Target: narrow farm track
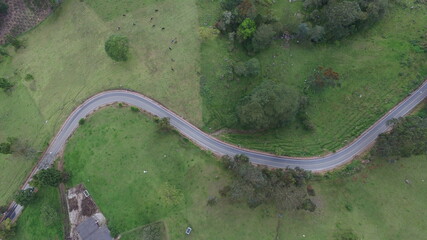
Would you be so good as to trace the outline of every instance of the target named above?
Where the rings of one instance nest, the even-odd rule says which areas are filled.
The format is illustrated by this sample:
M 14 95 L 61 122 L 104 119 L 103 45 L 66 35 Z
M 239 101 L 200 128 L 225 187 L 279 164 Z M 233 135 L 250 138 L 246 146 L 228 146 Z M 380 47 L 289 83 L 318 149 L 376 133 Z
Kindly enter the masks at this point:
M 50 167 L 58 155 L 64 147 L 68 139 L 79 126 L 79 120 L 86 117 L 100 108 L 118 102 L 120 102 L 135 106 L 149 113 L 162 118 L 165 117 L 170 118 L 170 123 L 183 135 L 202 148 L 210 151 L 218 155 L 231 155 L 244 154 L 248 156 L 253 163 L 276 168 L 297 167 L 313 171 L 324 171 L 333 169 L 348 162 L 371 146 L 379 134 L 383 133 L 389 129 L 387 122 L 392 119 L 401 117 L 407 114 L 427 97 L 427 80 L 421 86 L 391 110 L 350 144 L 335 153 L 321 157 L 301 158 L 274 155 L 242 148 L 221 141 L 205 133 L 175 113 L 151 99 L 141 94 L 135 92 L 123 90 L 116 90 L 103 92 L 91 97 L 74 110 L 65 122 L 29 176 L 22 189 L 30 188 L 28 183 L 32 176 L 40 170 Z M 8 218 L 14 219 L 19 215 L 22 210 L 22 206 L 13 203 L 7 215 Z

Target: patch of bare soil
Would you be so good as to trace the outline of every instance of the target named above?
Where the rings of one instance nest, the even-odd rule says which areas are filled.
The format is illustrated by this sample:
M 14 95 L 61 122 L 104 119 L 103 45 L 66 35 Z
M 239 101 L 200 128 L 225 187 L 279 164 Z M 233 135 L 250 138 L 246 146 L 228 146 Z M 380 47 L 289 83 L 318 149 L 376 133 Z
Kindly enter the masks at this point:
M 82 209 L 82 214 L 85 216 L 91 216 L 95 213 L 97 212 L 97 208 L 95 204 L 92 200 L 91 198 L 84 198 L 82 201 L 81 205 Z
M 68 204 L 69 212 L 72 212 L 74 210 L 78 210 L 78 202 L 76 197 L 72 197 L 74 198 L 68 199 Z
M 52 3 L 48 0 L 5 0 L 9 7 L 6 15 L 0 15 L 0 44 L 5 44 L 5 36 L 10 35 L 16 36 L 29 30 L 44 20 L 52 11 Z

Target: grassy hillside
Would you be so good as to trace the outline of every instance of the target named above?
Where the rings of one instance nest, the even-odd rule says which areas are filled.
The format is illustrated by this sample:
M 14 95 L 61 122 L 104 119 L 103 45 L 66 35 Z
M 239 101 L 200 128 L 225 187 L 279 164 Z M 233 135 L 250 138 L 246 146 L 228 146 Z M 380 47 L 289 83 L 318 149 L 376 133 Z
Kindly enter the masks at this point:
M 20 38 L 26 41 L 26 47 L 15 52 L 11 47 L 7 48 L 12 56 L 0 64 L 0 76 L 8 78 L 17 85 L 9 95 L 0 91 L 0 142 L 5 141 L 7 137 L 17 137 L 28 141 L 36 150 L 43 151 L 61 125 L 72 110 L 86 98 L 103 90 L 115 88 L 126 88 L 141 92 L 161 102 L 195 124 L 201 124 L 201 99 L 199 95 L 199 81 L 197 76 L 199 56 L 199 50 L 197 8 L 194 1 L 119 1 L 87 0 L 89 1 L 66 0 L 56 12 L 40 25 Z M 0 205 L 10 200 L 12 194 L 22 183 L 23 179 L 35 162 L 31 159 L 27 160 L 0 154 L 0 192 L 5 193 L 0 195 Z M 118 33 L 128 36 L 131 45 L 130 58 L 126 63 L 116 63 L 108 57 L 104 50 L 104 42 L 112 33 Z M 25 80 L 26 74 L 31 74 L 35 80 Z M 177 44 L 171 44 L 171 40 L 177 38 Z
M 424 203 L 427 196 L 425 172 L 427 165 L 427 155 L 402 159 L 393 164 L 380 161 L 373 162 L 365 169 L 351 177 L 320 181 L 313 184 L 317 194 L 315 198 L 318 209 L 313 213 L 302 211 L 286 212 L 282 215 L 266 205 L 251 210 L 245 204 L 233 205 L 221 198 L 216 206 L 210 207 L 206 203 L 209 196 L 219 196 L 218 191 L 229 179 L 229 175 L 219 165 L 217 160 L 174 133 L 160 132 L 152 120 L 142 114 L 131 112 L 129 108 L 108 108 L 93 115 L 76 133 L 70 140 L 65 152 L 65 168 L 73 173 L 71 185 L 84 183 L 109 221 L 110 227 L 116 232 L 124 232 L 149 223 L 161 220 L 165 222 L 170 239 L 182 239 L 188 226 L 193 228 L 191 239 L 335 239 L 350 232 L 354 233 L 361 239 L 422 239 L 425 233 L 421 230 L 427 228 L 423 213 L 427 210 Z M 405 179 L 409 180 L 410 184 L 405 183 Z
M 293 41 L 276 40 L 270 48 L 254 56 L 247 56 L 243 49 L 230 47 L 227 36 L 204 42 L 201 47 L 201 63 L 202 73 L 201 82 L 203 101 L 203 118 L 206 125 L 205 130 L 212 131 L 222 128 L 235 128 L 237 121 L 235 108 L 239 100 L 246 95 L 264 79 L 271 79 L 289 84 L 303 90 L 305 79 L 319 66 L 330 67 L 341 75 L 342 87 L 325 89 L 322 93 L 309 95 L 310 103 L 307 113 L 316 129 L 312 132 L 305 131 L 297 122 L 279 129 L 257 134 L 236 134 L 232 133 L 220 135 L 222 139 L 249 148 L 261 150 L 283 155 L 298 156 L 311 156 L 327 153 L 342 147 L 359 135 L 427 78 L 427 55 L 414 43 L 423 39 L 427 33 L 425 27 L 427 6 L 411 0 L 405 0 L 395 4 L 391 4 L 385 17 L 369 29 L 358 33 L 348 39 L 332 43 L 315 45 Z M 260 77 L 253 79 L 228 80 L 221 78 L 230 69 L 232 62 L 245 60 L 251 57 L 256 57 L 261 61 L 262 73 Z M 302 2 L 277 1 L 272 7 L 272 14 L 288 29 L 302 21 Z M 200 25 L 213 25 L 217 20 L 220 13 L 218 1 L 201 0 L 199 4 L 200 14 Z

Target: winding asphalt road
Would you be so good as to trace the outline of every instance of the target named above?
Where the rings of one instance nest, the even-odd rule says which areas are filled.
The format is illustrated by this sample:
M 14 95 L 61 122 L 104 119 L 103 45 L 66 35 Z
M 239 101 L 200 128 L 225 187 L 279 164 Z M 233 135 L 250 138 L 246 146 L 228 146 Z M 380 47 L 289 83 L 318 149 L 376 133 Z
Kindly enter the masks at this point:
M 149 113 L 157 116 L 170 118 L 170 123 L 183 135 L 202 148 L 210 151 L 218 155 L 231 155 L 244 154 L 248 156 L 253 163 L 276 168 L 297 167 L 313 171 L 324 171 L 333 169 L 350 161 L 356 156 L 360 154 L 373 144 L 378 135 L 390 129 L 387 123 L 390 119 L 402 117 L 407 114 L 427 97 L 427 80 L 420 87 L 390 111 L 350 144 L 335 153 L 326 156 L 309 158 L 300 158 L 281 156 L 276 156 L 271 154 L 249 150 L 225 143 L 205 133 L 185 120 L 181 117 L 153 100 L 139 93 L 123 90 L 116 90 L 103 92 L 91 97 L 74 110 L 65 122 L 43 155 L 37 166 L 33 170 L 26 183 L 24 184 L 23 189 L 30 187 L 28 182 L 37 171 L 50 167 L 58 155 L 64 147 L 68 139 L 79 125 L 79 120 L 86 117 L 101 107 L 115 103 L 120 102 L 135 106 Z M 7 217 L 13 219 L 19 215 L 22 210 L 22 206 L 13 203 Z

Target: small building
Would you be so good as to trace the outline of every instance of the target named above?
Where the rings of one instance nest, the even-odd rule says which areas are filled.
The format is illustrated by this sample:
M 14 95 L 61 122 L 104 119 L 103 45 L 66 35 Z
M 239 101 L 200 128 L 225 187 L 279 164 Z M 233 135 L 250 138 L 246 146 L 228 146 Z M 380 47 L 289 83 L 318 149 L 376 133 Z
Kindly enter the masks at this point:
M 109 229 L 102 223 L 98 221 L 97 217 L 95 215 L 93 216 L 88 218 L 84 221 L 77 225 L 76 230 L 81 240 L 113 240 L 110 233 Z

